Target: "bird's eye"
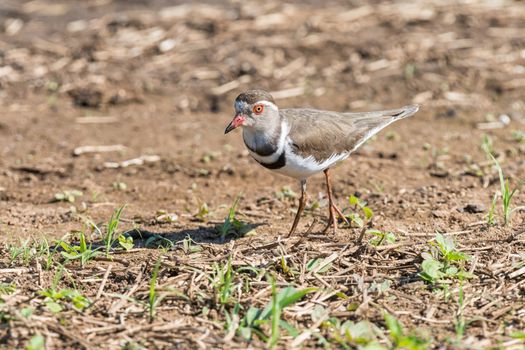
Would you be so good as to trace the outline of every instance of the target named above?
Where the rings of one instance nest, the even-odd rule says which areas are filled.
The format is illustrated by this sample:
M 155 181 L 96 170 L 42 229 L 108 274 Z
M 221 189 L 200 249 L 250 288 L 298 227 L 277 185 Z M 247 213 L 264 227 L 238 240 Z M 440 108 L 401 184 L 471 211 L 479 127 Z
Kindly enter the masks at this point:
M 264 108 L 263 105 L 255 105 L 253 108 L 253 112 L 256 114 L 260 114 L 262 113 Z

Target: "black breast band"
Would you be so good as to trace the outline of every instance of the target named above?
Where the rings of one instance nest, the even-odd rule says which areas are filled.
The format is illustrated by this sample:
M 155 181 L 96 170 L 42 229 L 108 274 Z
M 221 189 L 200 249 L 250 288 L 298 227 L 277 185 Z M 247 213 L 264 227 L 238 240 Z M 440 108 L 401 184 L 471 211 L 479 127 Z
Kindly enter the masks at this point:
M 265 163 L 261 162 L 254 158 L 258 163 L 265 167 L 269 169 L 279 169 L 285 166 L 286 164 L 286 160 L 285 151 L 284 149 L 278 159 L 274 162 L 270 163 Z

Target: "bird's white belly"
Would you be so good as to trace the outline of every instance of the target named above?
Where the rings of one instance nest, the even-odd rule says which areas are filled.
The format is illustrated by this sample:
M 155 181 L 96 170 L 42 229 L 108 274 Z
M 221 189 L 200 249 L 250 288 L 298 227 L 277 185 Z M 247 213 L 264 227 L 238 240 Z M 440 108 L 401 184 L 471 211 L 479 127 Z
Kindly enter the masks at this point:
M 284 167 L 277 169 L 273 169 L 278 173 L 298 179 L 303 180 L 332 166 L 348 157 L 350 153 L 333 154 L 331 157 L 321 162 L 316 161 L 314 157 L 311 156 L 304 158 L 294 153 L 290 147 L 286 147 L 286 162 Z

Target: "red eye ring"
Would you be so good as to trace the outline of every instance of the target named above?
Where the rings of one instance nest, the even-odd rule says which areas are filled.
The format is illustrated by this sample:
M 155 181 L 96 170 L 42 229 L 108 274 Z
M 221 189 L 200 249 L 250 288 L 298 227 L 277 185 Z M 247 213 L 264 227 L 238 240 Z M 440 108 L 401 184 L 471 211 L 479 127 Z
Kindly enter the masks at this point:
M 264 106 L 260 104 L 253 106 L 253 112 L 258 115 L 262 113 L 264 109 Z

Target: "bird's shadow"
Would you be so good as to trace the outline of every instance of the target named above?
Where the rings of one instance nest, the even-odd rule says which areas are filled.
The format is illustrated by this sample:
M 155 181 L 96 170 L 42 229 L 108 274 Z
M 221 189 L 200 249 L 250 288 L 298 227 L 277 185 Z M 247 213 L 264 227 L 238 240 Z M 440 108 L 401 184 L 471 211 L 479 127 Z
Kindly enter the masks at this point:
M 134 247 L 139 248 L 147 248 L 156 249 L 160 247 L 171 247 L 185 241 L 191 240 L 192 243 L 225 244 L 237 239 L 241 238 L 258 227 L 265 224 L 260 223 L 246 224 L 240 229 L 230 229 L 227 233 L 222 232 L 223 224 L 219 224 L 214 226 L 200 226 L 196 228 L 188 229 L 183 229 L 179 231 L 163 232 L 156 232 L 140 228 L 136 228 L 126 231 L 122 235 L 127 238 L 132 237 Z

